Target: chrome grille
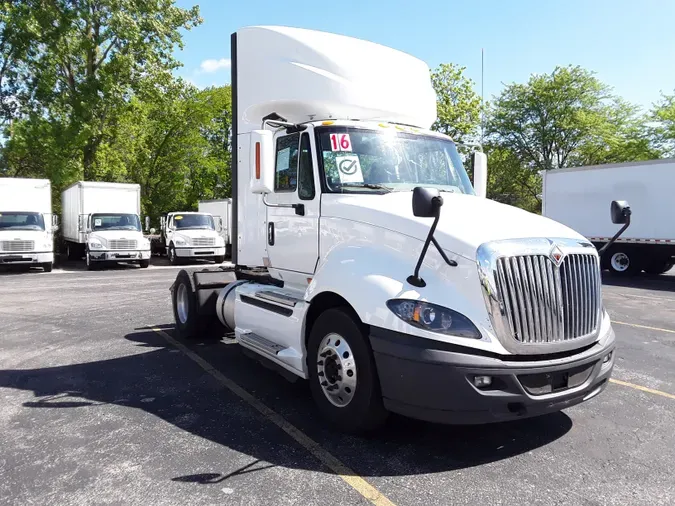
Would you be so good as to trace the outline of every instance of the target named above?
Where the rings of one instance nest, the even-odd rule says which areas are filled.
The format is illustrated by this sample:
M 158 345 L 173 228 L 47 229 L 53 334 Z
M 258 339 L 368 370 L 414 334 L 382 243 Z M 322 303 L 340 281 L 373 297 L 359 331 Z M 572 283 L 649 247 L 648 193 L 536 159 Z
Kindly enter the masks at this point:
M 110 249 L 131 250 L 136 249 L 137 241 L 133 240 L 120 239 L 118 240 L 113 239 L 109 241 Z
M 201 247 L 208 246 L 215 246 L 215 238 L 211 237 L 212 238 L 193 238 L 192 241 L 193 246 Z
M 0 241 L 0 250 L 7 252 L 26 252 L 34 250 L 34 241 L 26 240 L 12 240 L 8 241 Z
M 564 257 L 560 267 L 556 267 L 548 255 L 525 255 L 498 258 L 496 262 L 496 284 L 499 298 L 503 308 L 502 314 L 507 320 L 513 338 L 522 343 L 541 343 L 567 341 L 590 335 L 598 329 L 601 305 L 600 273 L 597 256 L 593 254 L 570 254 Z

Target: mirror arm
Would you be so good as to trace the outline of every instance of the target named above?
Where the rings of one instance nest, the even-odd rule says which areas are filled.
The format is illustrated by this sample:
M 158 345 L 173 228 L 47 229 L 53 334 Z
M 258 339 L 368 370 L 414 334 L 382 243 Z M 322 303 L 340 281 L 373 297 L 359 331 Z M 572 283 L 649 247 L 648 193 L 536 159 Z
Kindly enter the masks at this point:
M 452 260 L 450 260 L 440 246 L 435 237 L 432 237 L 431 240 L 434 245 L 438 251 L 439 253 L 447 264 L 452 267 L 456 267 L 458 265 L 456 261 Z
M 433 235 L 440 218 L 440 207 L 438 207 L 434 220 L 424 244 L 414 271 L 414 274 L 407 278 L 407 282 L 416 287 L 422 287 L 426 286 L 426 282 L 421 278 L 419 276 L 419 271 L 424 258 L 425 258 L 429 245 L 433 239 Z
M 304 204 L 272 204 L 267 202 L 266 199 L 267 194 L 264 192 L 262 200 L 264 205 L 268 207 L 281 208 L 291 208 L 295 210 L 296 215 L 305 216 L 305 208 Z
M 597 252 L 600 257 L 611 245 L 613 245 L 623 232 L 629 227 L 631 220 L 630 214 L 626 214 L 626 222 L 622 228 Z

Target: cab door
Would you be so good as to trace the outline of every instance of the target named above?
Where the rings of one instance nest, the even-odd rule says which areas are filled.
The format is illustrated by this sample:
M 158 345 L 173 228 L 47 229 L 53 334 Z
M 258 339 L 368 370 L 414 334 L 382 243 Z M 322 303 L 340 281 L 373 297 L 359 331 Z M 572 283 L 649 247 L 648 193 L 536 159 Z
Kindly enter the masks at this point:
M 313 153 L 313 139 L 307 131 L 280 136 L 276 140 L 274 193 L 266 195 L 267 207 L 267 248 L 269 267 L 281 272 L 312 275 L 317 265 L 319 250 L 319 223 L 320 203 Z

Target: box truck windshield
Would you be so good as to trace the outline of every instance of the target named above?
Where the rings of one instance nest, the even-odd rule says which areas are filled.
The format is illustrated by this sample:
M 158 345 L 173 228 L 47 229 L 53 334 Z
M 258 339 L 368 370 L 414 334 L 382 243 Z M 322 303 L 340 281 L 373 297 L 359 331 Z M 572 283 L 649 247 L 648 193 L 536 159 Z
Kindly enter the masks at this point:
M 174 228 L 180 230 L 194 229 L 209 230 L 215 230 L 214 222 L 212 216 L 205 214 L 185 214 L 183 215 L 178 215 L 174 217 Z
M 430 136 L 401 133 L 393 129 L 378 131 L 355 128 L 320 128 L 318 135 L 327 190 L 331 192 L 378 191 L 409 191 L 420 185 L 454 193 L 475 194 L 454 143 L 446 139 Z M 277 150 L 277 168 L 284 157 L 292 158 L 293 154 Z
M 141 231 L 141 227 L 139 217 L 134 214 L 92 214 L 92 230 L 96 231 L 107 230 L 128 230 Z
M 45 229 L 44 219 L 41 213 L 21 212 L 2 212 L 0 215 L 0 230 L 25 230 L 44 231 Z

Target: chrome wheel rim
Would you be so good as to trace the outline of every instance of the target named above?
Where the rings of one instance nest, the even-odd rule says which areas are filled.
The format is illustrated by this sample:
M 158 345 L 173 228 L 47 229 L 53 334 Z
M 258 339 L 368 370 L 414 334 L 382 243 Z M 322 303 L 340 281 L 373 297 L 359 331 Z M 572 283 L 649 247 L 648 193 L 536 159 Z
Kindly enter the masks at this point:
M 338 334 L 330 333 L 323 338 L 319 346 L 317 361 L 318 380 L 324 394 L 331 404 L 338 407 L 346 407 L 353 399 L 357 386 L 357 370 L 352 350 L 346 340 Z
M 188 296 L 187 287 L 181 283 L 178 287 L 177 291 L 176 302 L 176 306 L 178 318 L 181 324 L 185 324 L 187 320 L 188 316 Z
M 622 272 L 626 271 L 629 267 L 630 263 L 630 259 L 624 252 L 618 252 L 611 256 L 611 265 L 614 270 L 618 272 Z

